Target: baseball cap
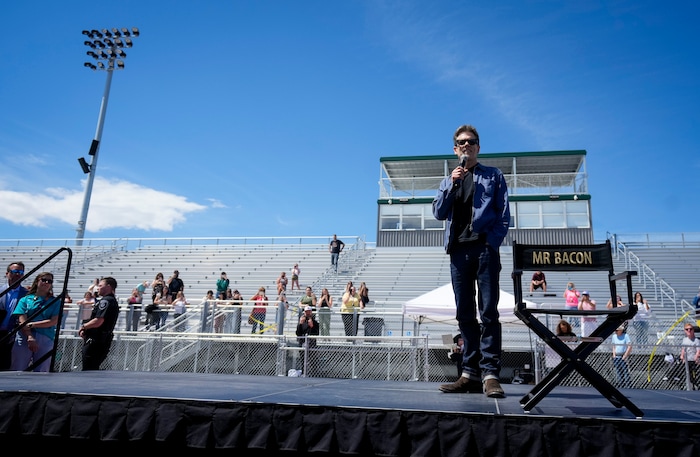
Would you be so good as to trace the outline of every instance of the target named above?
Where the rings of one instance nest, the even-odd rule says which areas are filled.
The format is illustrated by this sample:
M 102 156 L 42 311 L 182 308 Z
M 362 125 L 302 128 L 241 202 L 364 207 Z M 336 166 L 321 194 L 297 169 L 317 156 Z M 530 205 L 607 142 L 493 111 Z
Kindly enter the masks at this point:
M 307 305 L 307 306 L 304 307 L 304 311 L 312 311 L 312 307 Z
M 589 292 L 588 291 L 584 291 L 583 290 L 582 295 L 589 295 Z

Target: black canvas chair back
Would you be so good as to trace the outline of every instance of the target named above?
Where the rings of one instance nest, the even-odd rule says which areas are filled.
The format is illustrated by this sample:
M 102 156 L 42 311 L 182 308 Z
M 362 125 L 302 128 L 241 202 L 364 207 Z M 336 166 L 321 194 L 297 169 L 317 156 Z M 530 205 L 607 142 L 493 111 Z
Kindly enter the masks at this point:
M 515 315 L 520 319 L 551 348 L 561 357 L 560 363 L 554 368 L 526 395 L 520 401 L 522 408 L 528 412 L 534 407 L 572 372 L 576 371 L 582 376 L 617 408 L 625 407 L 639 419 L 644 413 L 605 378 L 596 371 L 586 362 L 586 358 L 619 327 L 636 314 L 637 308 L 633 301 L 631 278 L 637 274 L 633 270 L 615 274 L 610 241 L 604 243 L 585 245 L 537 245 L 513 243 L 513 273 L 515 304 Z M 567 309 L 562 298 L 561 305 L 546 309 L 528 308 L 523 297 L 524 287 L 529 288 L 529 275 L 538 270 L 546 273 L 551 272 L 601 272 L 601 280 L 606 281 L 609 289 L 611 302 L 616 305 L 617 281 L 624 281 L 628 305 L 609 309 L 581 310 Z M 603 316 L 604 320 L 585 338 L 573 348 L 557 337 L 552 330 L 538 318 L 543 315 L 576 316 Z M 523 281 L 523 274 L 527 274 L 525 285 Z

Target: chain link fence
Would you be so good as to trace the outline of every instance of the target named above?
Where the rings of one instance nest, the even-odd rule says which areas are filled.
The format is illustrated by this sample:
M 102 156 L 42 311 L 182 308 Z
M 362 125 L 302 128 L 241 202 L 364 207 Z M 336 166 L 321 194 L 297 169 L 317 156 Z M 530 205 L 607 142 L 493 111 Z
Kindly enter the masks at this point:
M 380 380 L 425 381 L 429 379 L 428 349 L 426 337 L 381 337 L 369 339 L 364 337 L 315 337 L 293 338 L 283 335 L 273 335 L 195 334 L 167 332 L 117 332 L 107 359 L 102 365 L 102 369 L 140 371 L 217 373 L 274 376 L 299 376 Z M 53 371 L 79 371 L 82 366 L 82 338 L 64 335 L 60 340 Z
M 299 338 L 280 335 L 193 334 L 170 332 L 117 332 L 109 356 L 101 368 L 112 370 L 241 374 L 267 376 L 299 376 L 354 379 L 415 381 L 451 381 L 457 378 L 457 365 L 449 360 L 447 348 L 428 348 L 427 337 L 371 337 L 319 336 Z M 633 345 L 631 354 L 623 361 L 613 358 L 613 344 L 602 343 L 585 361 L 618 388 L 684 390 L 698 390 L 699 371 L 697 364 L 681 362 L 679 345 Z M 535 384 L 560 362 L 560 356 L 539 340 L 534 351 L 506 347 L 503 354 L 502 382 L 516 384 Z M 82 361 L 81 351 L 82 341 L 78 336 L 63 335 L 60 339 L 54 367 L 54 371 L 76 371 L 81 369 Z M 582 376 L 574 371 L 560 383 L 564 386 L 591 386 Z
M 455 327 L 445 327 L 452 335 L 424 333 L 398 312 L 353 314 L 348 333 L 340 313 L 332 312 L 328 334 L 298 339 L 294 333 L 300 310 L 295 306 L 269 306 L 265 318 L 250 320 L 251 304 L 237 305 L 222 301 L 192 305 L 184 315 L 174 319 L 171 310 L 162 308 L 157 325 L 146 325 L 146 313 L 141 309 L 124 305 L 111 351 L 102 368 L 116 370 L 218 373 L 272 376 L 300 376 L 384 380 L 407 380 L 441 382 L 455 380 L 458 375 L 457 364 L 449 359 L 450 345 L 443 339 L 454 335 Z M 631 322 L 628 330 L 632 340 L 632 351 L 625 360 L 614 359 L 610 339 L 602 343 L 585 361 L 619 388 L 689 390 L 698 389 L 698 367 L 693 361 L 686 363 L 680 359 L 681 338 L 677 331 L 683 327 L 680 321 L 656 321 L 643 329 Z M 559 363 L 559 356 L 523 325 L 505 324 L 503 332 L 502 383 L 535 384 Z M 82 364 L 81 341 L 76 331 L 86 314 L 77 304 L 67 304 L 54 367 L 55 371 L 80 371 Z M 565 386 L 590 386 L 587 380 L 574 371 L 560 383 Z
M 613 355 L 614 344 L 609 343 L 603 343 L 584 360 L 596 371 L 618 388 L 676 390 L 698 390 L 698 365 L 692 360 L 687 363 L 680 358 L 681 346 L 672 345 L 632 345 L 631 353 L 624 357 Z M 561 360 L 560 356 L 542 342 L 537 342 L 537 356 L 535 360 L 534 371 L 526 372 L 526 376 L 532 376 L 535 382 L 548 374 Z M 567 376 L 560 385 L 569 386 L 591 386 L 581 375 L 574 371 Z M 573 349 L 577 343 L 566 343 Z

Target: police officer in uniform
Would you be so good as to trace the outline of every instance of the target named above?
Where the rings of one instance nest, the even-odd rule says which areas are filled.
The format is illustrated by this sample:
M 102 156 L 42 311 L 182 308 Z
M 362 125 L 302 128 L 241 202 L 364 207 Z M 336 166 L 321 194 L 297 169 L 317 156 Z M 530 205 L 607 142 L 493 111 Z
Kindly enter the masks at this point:
M 113 331 L 117 321 L 119 312 L 119 306 L 115 296 L 115 291 L 117 287 L 117 281 L 112 277 L 105 277 L 100 280 L 98 287 L 98 299 L 94 306 L 89 320 L 82 325 L 78 333 L 83 339 L 83 371 L 92 370 L 99 370 L 100 366 L 107 356 L 113 339 Z

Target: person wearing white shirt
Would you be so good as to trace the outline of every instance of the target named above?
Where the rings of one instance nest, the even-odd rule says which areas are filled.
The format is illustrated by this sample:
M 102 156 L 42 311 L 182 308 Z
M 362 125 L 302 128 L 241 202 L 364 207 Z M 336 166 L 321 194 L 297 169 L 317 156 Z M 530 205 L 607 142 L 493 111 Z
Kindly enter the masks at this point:
M 695 334 L 695 328 L 692 324 L 686 323 L 684 326 L 684 337 L 681 344 L 682 347 L 680 357 L 683 362 L 689 364 L 689 370 L 691 381 L 697 390 L 700 379 L 700 371 L 699 367 L 700 363 L 700 338 L 697 338 Z

